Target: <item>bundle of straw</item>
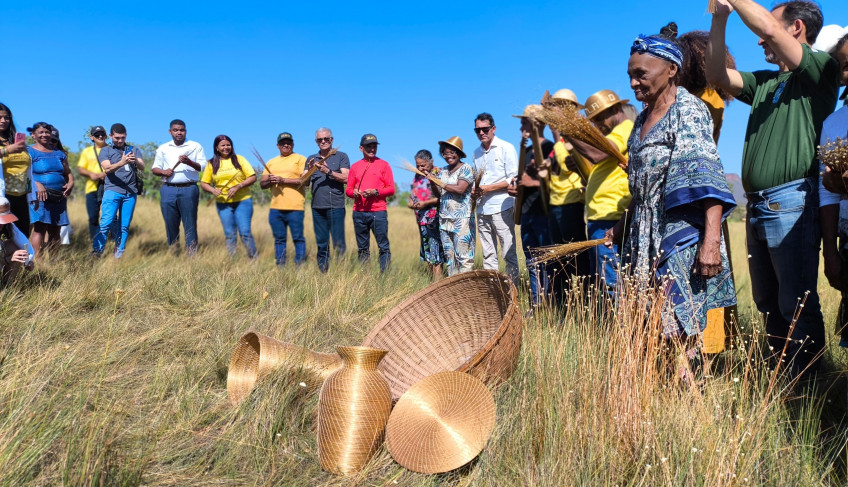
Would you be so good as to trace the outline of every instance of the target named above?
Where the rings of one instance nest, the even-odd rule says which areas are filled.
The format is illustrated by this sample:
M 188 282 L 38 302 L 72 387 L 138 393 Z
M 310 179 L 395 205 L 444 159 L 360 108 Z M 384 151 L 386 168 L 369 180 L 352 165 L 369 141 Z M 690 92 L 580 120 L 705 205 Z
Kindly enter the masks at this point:
M 485 172 L 485 168 L 480 168 L 482 169 L 478 170 L 475 176 L 474 184 L 472 190 L 473 191 L 477 190 L 480 186 L 482 178 Z M 475 215 L 476 211 L 478 198 L 473 197 L 472 200 L 471 211 L 471 215 Z
M 273 174 L 272 173 L 270 169 L 268 167 L 266 163 L 256 148 L 253 145 L 252 150 L 253 155 L 257 158 L 269 175 Z
M 835 172 L 842 173 L 848 170 L 848 139 L 843 139 L 838 137 L 835 141 L 828 140 L 826 144 L 818 147 L 818 156 L 821 162 Z
M 532 257 L 533 264 L 540 264 L 572 257 L 586 250 L 603 244 L 607 240 L 603 238 L 594 240 L 573 242 L 565 244 L 537 247 L 530 250 Z
M 309 181 L 314 173 L 318 167 L 318 163 L 313 163 L 309 169 L 300 179 L 299 187 L 301 187 Z M 336 148 L 332 148 L 326 156 L 321 160 L 325 161 L 338 152 L 338 147 Z
M 709 0 L 708 2 L 707 13 L 708 13 L 712 14 L 716 12 L 716 0 Z
M 571 103 L 557 103 L 547 90 L 541 101 L 543 109 L 543 119 L 550 126 L 556 129 L 564 136 L 579 140 L 588 144 L 618 160 L 619 165 L 627 167 L 627 158 L 617 150 L 601 132 L 587 119 L 580 114 L 577 106 Z
M 403 159 L 404 168 L 409 171 L 413 172 L 426 178 L 431 182 L 443 189 L 447 185 L 443 181 L 437 178 L 431 174 L 425 174 L 407 161 Z

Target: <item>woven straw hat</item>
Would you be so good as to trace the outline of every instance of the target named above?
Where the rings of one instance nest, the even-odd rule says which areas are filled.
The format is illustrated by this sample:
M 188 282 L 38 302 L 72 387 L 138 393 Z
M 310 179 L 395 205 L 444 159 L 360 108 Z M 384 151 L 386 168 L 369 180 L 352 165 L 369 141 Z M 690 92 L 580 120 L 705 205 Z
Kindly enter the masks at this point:
M 457 136 L 453 136 L 444 141 L 438 141 L 439 146 L 446 145 L 458 151 L 460 159 L 467 157 L 463 150 L 463 143 L 461 138 Z
M 492 434 L 496 418 L 496 408 L 492 394 L 480 380 L 466 373 L 451 371 L 436 374 L 423 379 L 407 390 L 397 403 L 388 421 L 386 433 L 387 449 L 395 461 L 409 470 L 430 474 L 446 472 L 461 467 L 475 458 L 483 449 Z
M 579 109 L 583 109 L 585 107 L 581 104 L 580 104 L 575 93 L 569 89 L 560 89 L 551 96 L 555 100 L 562 100 L 569 101 L 575 104 Z
M 542 122 L 543 109 L 541 105 L 537 104 L 530 104 L 525 107 L 523 114 L 519 115 L 513 115 L 513 117 L 518 118 L 529 118 L 538 120 Z
M 585 111 L 587 118 L 591 119 L 608 108 L 618 104 L 625 104 L 629 102 L 629 99 L 621 100 L 616 93 L 611 90 L 602 90 L 588 97 L 585 103 Z

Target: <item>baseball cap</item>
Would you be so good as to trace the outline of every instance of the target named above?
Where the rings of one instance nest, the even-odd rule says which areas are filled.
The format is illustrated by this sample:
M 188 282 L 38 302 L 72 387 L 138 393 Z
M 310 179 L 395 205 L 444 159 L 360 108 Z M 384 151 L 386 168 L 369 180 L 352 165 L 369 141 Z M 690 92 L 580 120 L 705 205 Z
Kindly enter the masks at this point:
M 287 139 L 292 141 L 293 143 L 293 137 L 291 133 L 287 132 L 281 132 L 277 137 L 277 142 L 278 144 L 282 141 Z
M 98 125 L 99 126 L 95 126 L 91 129 L 90 133 L 92 136 L 97 134 L 100 133 L 107 134 L 107 133 L 106 129 L 102 126 Z
M 379 144 L 376 135 L 372 134 L 366 134 L 364 135 L 363 135 L 360 142 L 360 146 L 363 146 L 369 144 Z

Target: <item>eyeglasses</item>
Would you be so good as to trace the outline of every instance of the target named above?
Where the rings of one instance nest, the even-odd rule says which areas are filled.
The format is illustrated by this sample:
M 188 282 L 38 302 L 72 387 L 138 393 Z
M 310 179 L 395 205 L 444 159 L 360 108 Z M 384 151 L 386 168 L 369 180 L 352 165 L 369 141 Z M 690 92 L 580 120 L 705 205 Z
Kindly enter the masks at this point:
M 332 137 L 325 137 L 321 138 L 317 138 L 315 139 L 316 143 L 320 143 L 329 142 L 332 140 Z
M 484 134 L 488 134 L 489 132 L 493 127 L 494 126 L 487 126 L 483 127 L 475 127 L 475 132 L 479 134 L 481 133 Z
M 99 134 L 93 134 L 92 136 L 95 138 L 106 138 L 106 134 L 102 133 L 97 133 Z

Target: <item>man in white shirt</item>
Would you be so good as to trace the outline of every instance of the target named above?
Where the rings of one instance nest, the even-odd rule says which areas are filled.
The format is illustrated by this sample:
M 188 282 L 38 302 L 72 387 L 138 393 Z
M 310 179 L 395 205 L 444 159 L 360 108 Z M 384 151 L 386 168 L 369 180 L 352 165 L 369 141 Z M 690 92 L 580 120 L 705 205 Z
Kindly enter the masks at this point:
M 506 272 L 518 286 L 518 265 L 516 251 L 514 223 L 514 204 L 515 198 L 507 194 L 507 188 L 511 180 L 517 176 L 518 161 L 515 146 L 495 136 L 496 129 L 492 115 L 484 112 L 478 115 L 475 120 L 475 132 L 481 144 L 473 153 L 475 172 L 484 171 L 479 187 L 473 195 L 480 198 L 477 205 L 478 235 L 482 248 L 485 269 L 498 270 L 497 242 L 500 242 L 502 255 L 506 265 Z
M 202 146 L 196 142 L 186 140 L 186 125 L 181 119 L 171 120 L 169 132 L 173 140 L 160 146 L 157 150 L 152 170 L 153 174 L 162 177 L 163 184 L 160 190 L 160 204 L 166 228 L 167 239 L 169 246 L 179 246 L 179 226 L 182 221 L 186 242 L 186 255 L 191 256 L 196 251 L 198 242 L 197 233 L 197 216 L 199 197 L 198 183 L 200 175 L 207 161 Z

